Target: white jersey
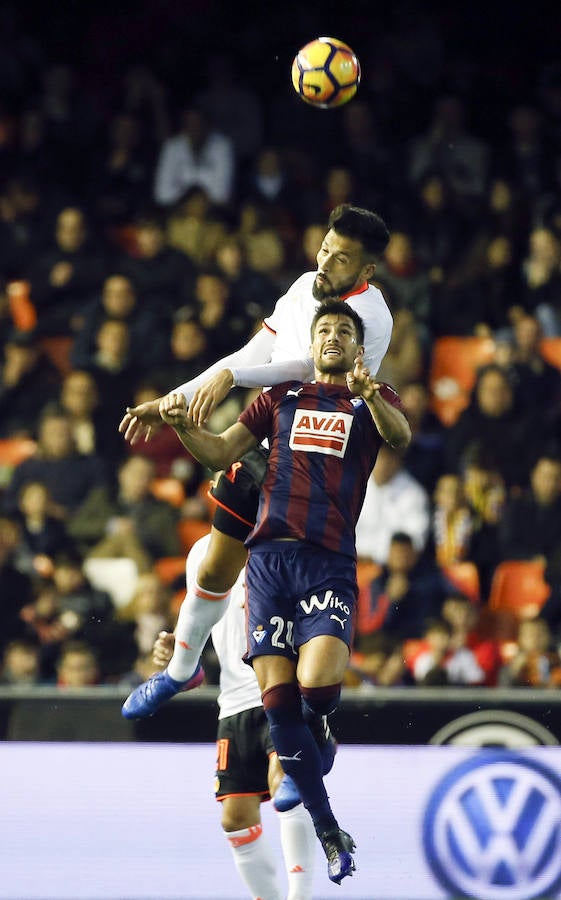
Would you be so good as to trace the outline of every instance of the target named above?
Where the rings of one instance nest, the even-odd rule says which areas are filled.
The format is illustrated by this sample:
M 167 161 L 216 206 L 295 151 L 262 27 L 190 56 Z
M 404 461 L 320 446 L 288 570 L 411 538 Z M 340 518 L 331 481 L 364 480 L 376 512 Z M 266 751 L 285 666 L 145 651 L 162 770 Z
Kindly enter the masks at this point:
M 319 303 L 313 298 L 312 289 L 317 272 L 308 272 L 299 277 L 277 302 L 271 315 L 264 320 L 264 325 L 246 345 L 215 363 L 198 376 L 175 389 L 183 393 L 189 404 L 195 392 L 212 376 L 225 369 L 231 369 L 235 385 L 248 388 L 268 386 L 291 380 L 310 381 L 314 379 L 314 368 L 311 356 L 311 323 Z M 365 364 L 375 378 L 390 342 L 393 324 L 392 317 L 381 291 L 365 282 L 359 289 L 343 298 L 362 318 L 365 331 Z
M 245 567 L 232 588 L 229 606 L 222 618 L 212 629 L 211 636 L 220 664 L 220 691 L 217 699 L 219 707 L 219 719 L 262 705 L 260 689 L 252 667 L 241 661 L 246 649 L 245 613 L 244 609 L 245 595 Z M 206 535 L 195 543 L 188 554 L 186 574 L 188 586 L 196 578 L 197 572 L 208 546 L 210 535 Z
M 313 298 L 312 289 L 317 272 L 306 272 L 297 279 L 283 296 L 279 298 L 271 315 L 264 320 L 264 325 L 276 335 L 271 357 L 272 362 L 282 362 L 301 357 L 310 357 L 311 336 L 310 331 L 312 320 L 319 303 Z M 357 291 L 342 297 L 357 313 L 363 321 L 365 334 L 365 352 L 364 361 L 373 376 L 377 373 L 390 342 L 393 322 L 391 314 L 381 291 L 376 287 L 365 282 Z

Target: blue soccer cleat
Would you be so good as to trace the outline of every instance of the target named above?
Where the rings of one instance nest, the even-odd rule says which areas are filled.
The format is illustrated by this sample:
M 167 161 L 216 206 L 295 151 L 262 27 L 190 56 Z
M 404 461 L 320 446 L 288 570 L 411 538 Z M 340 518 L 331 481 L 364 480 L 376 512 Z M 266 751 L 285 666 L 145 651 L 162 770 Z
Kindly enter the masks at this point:
M 333 883 L 340 884 L 343 878 L 352 875 L 356 868 L 352 855 L 356 846 L 351 836 L 339 828 L 335 828 L 318 835 L 328 862 L 328 877 Z
M 301 797 L 297 787 L 294 781 L 290 776 L 285 774 L 280 783 L 273 797 L 273 805 L 277 811 L 284 812 L 292 809 L 298 805 L 301 801 Z
M 201 665 L 199 664 L 192 677 L 185 682 L 180 682 L 173 679 L 168 675 L 167 670 L 157 673 L 136 688 L 127 698 L 122 708 L 122 715 L 128 719 L 137 719 L 153 716 L 162 704 L 178 693 L 191 690 L 199 686 L 204 679 L 204 671 Z

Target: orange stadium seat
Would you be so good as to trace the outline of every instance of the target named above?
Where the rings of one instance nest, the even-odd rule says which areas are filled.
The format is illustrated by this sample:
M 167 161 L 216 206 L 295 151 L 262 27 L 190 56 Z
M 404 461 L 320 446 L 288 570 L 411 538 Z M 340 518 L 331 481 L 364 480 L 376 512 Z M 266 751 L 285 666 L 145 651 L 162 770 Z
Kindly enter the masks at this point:
M 45 355 L 56 367 L 63 377 L 73 370 L 70 358 L 73 342 L 72 336 L 61 335 L 59 336 L 47 336 L 40 338 L 39 344 Z
M 517 619 L 529 618 L 538 614 L 550 594 L 550 588 L 544 577 L 544 565 L 541 561 L 526 560 L 528 561 L 509 560 L 501 562 L 496 568 L 492 580 L 488 604 L 491 612 L 509 612 L 515 615 Z
M 561 370 L 561 337 L 550 337 L 548 338 L 543 338 L 540 347 L 541 353 L 545 361 Z
M 158 499 L 164 501 L 177 508 L 181 507 L 185 501 L 185 492 L 183 483 L 177 478 L 170 477 L 154 478 L 150 486 L 151 493 Z
M 162 557 L 155 561 L 153 568 L 164 584 L 169 585 L 173 583 L 177 578 L 185 576 L 185 569 L 186 561 L 184 556 L 174 556 L 170 557 Z
M 210 532 L 211 526 L 209 522 L 201 519 L 184 519 L 179 521 L 178 526 L 178 534 L 186 555 L 196 541 Z
M 463 409 L 468 405 L 471 391 L 475 382 L 478 369 L 493 360 L 495 352 L 495 342 L 490 338 L 444 336 L 436 339 L 433 345 L 429 375 L 429 385 L 431 397 L 431 407 L 445 426 L 453 425 Z
M 473 562 L 467 561 L 463 561 L 441 567 L 444 574 L 456 587 L 459 591 L 475 603 L 479 602 L 480 598 L 480 581 L 478 568 Z
M 36 449 L 36 443 L 29 438 L 17 437 L 10 438 L 0 439 L 0 487 L 5 487 L 9 482 L 14 468 L 22 461 L 33 455 Z

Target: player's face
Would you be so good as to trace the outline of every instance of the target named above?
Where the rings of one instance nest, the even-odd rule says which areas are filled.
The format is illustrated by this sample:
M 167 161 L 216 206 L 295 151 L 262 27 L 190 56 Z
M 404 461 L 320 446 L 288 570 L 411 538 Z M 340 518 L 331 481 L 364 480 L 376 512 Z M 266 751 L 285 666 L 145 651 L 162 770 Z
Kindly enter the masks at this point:
M 312 344 L 312 353 L 316 369 L 322 373 L 344 373 L 350 371 L 353 367 L 355 359 L 362 348 L 357 346 L 357 336 L 354 322 L 347 316 L 336 314 L 329 314 L 321 317 L 316 324 Z
M 373 275 L 376 266 L 372 263 L 365 263 L 363 248 L 361 242 L 338 234 L 334 230 L 330 230 L 324 238 L 317 255 L 318 270 L 313 287 L 312 292 L 315 299 L 321 301 L 329 297 L 342 297 L 357 288 Z

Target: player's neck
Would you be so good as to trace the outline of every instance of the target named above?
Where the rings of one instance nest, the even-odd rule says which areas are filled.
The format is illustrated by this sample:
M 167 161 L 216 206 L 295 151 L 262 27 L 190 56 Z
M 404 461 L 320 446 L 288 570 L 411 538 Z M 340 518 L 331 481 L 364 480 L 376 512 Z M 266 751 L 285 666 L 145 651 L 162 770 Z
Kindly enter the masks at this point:
M 325 373 L 319 372 L 316 368 L 315 373 L 315 381 L 330 384 L 346 386 L 346 373 Z

